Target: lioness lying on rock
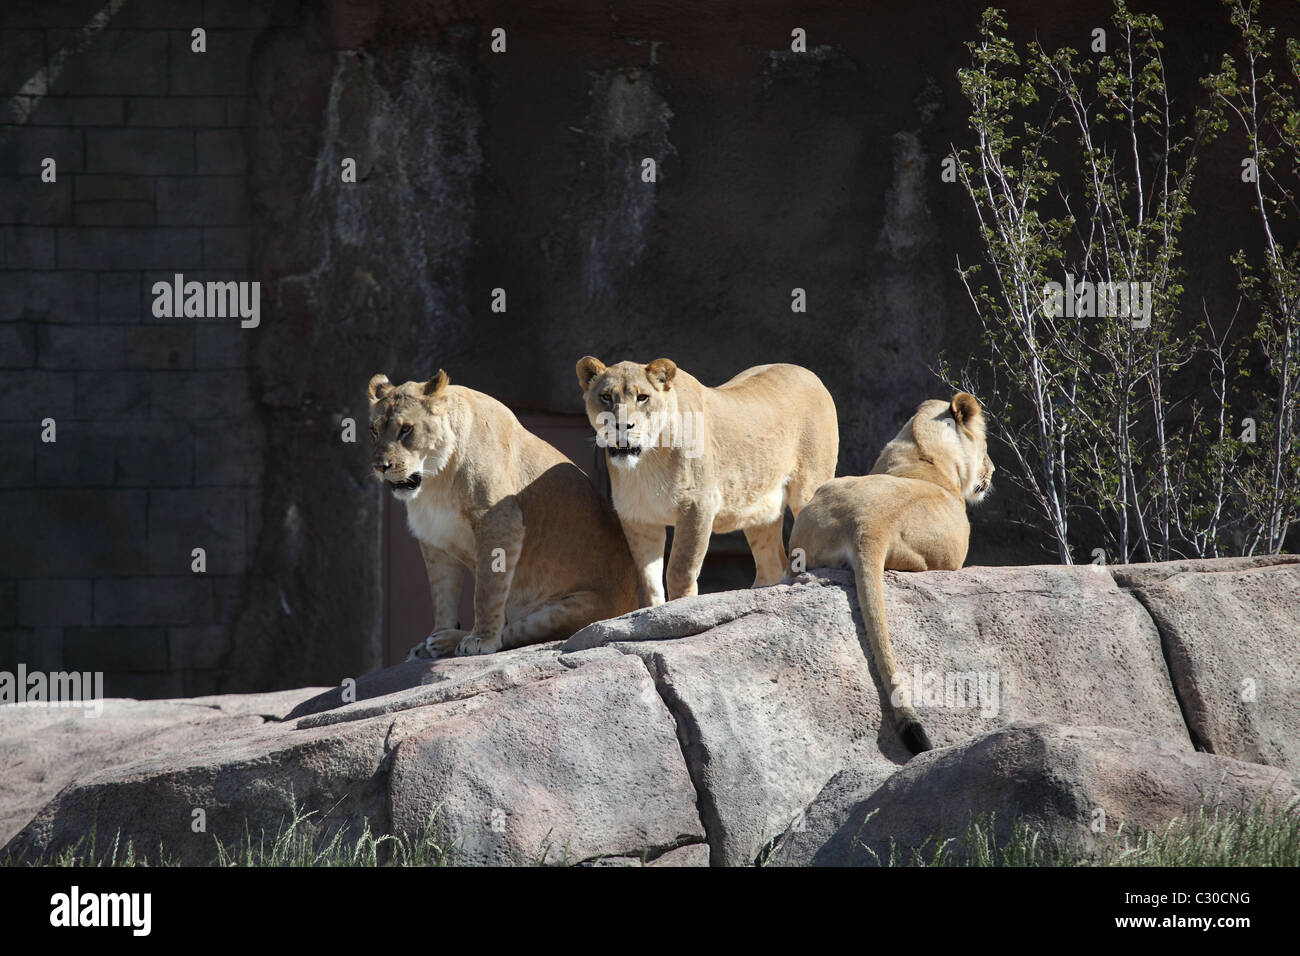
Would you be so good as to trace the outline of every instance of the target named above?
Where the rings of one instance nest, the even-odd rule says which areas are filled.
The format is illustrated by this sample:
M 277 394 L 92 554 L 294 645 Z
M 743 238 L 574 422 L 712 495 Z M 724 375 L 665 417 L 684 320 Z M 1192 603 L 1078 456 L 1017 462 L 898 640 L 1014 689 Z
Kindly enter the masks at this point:
M 594 621 L 617 616 L 637 607 L 636 577 L 628 547 L 614 515 L 583 472 L 551 445 L 527 431 L 505 405 L 482 393 L 451 384 L 441 369 L 431 380 L 394 386 L 383 373 L 369 380 L 374 472 L 406 504 L 408 525 L 418 541 L 425 561 L 434 609 L 433 631 L 410 657 L 480 654 L 567 637 Z M 475 573 L 474 630 L 459 629 L 458 602 L 466 568 Z
M 744 531 L 756 564 L 755 587 L 778 583 L 784 571 L 783 522 L 786 506 L 797 516 L 819 485 L 834 475 L 838 456 L 838 423 L 833 399 L 816 375 L 804 368 L 783 363 L 747 369 L 719 387 L 708 387 L 664 357 L 643 365 L 629 360 L 609 367 L 589 355 L 578 362 L 576 370 L 590 420 L 607 452 L 613 501 L 638 571 L 642 606 L 663 604 L 666 525 L 675 527 L 667 571 L 667 599 L 693 595 L 711 532 Z
M 900 735 L 913 754 L 931 749 L 931 743 L 900 684 L 884 613 L 883 571 L 957 570 L 965 563 L 970 527 L 965 505 L 979 503 L 990 490 L 994 467 L 987 453 L 984 415 L 976 398 L 961 391 L 949 401 L 932 400 L 922 403 L 913 417 L 887 445 L 867 477 L 838 477 L 822 485 L 795 521 L 790 540 L 791 555 L 807 568 L 850 566 L 855 573 L 858 600 L 877 670 L 893 705 Z

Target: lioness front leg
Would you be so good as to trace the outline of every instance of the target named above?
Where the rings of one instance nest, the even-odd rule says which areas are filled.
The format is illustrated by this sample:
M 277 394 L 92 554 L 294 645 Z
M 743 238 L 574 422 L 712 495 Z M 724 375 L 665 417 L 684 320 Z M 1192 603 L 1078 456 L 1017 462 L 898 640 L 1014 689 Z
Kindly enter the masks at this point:
M 669 600 L 697 594 L 697 581 L 709 543 L 714 514 L 695 507 L 683 507 L 679 512 L 678 520 L 674 527 L 674 537 L 668 563 L 667 580 L 667 596 Z
M 459 630 L 459 600 L 465 572 L 464 566 L 445 552 L 421 540 L 419 544 L 425 564 L 434 613 L 433 628 L 424 641 L 410 650 L 407 659 L 434 658 L 452 654 L 467 632 Z
M 459 627 L 459 610 L 460 596 L 466 568 L 445 552 L 420 540 L 420 549 L 424 559 L 434 612 L 433 632 Z
M 502 648 L 502 631 L 505 625 L 506 607 L 515 572 L 522 550 L 525 531 L 521 513 L 516 500 L 512 496 L 491 509 L 481 517 L 475 529 L 476 547 L 475 590 L 474 600 L 475 612 L 474 628 L 459 644 L 455 652 L 457 656 L 493 653 Z
M 638 577 L 639 602 L 642 607 L 660 606 L 665 601 L 663 580 L 666 527 L 661 524 L 644 524 L 623 520 L 622 524 L 624 532 Z

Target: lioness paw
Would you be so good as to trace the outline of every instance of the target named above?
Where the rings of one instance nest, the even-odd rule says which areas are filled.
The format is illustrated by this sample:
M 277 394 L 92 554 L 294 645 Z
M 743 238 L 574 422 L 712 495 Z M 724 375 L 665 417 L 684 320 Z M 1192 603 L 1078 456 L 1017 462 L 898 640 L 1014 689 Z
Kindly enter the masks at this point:
M 501 636 L 486 637 L 470 633 L 461 640 L 455 650 L 456 656 L 467 656 L 493 653 L 501 649 Z
M 454 653 L 461 642 L 470 632 L 458 629 L 449 628 L 431 633 L 422 643 L 412 648 L 408 655 L 407 660 L 434 659 L 441 657 L 450 656 Z

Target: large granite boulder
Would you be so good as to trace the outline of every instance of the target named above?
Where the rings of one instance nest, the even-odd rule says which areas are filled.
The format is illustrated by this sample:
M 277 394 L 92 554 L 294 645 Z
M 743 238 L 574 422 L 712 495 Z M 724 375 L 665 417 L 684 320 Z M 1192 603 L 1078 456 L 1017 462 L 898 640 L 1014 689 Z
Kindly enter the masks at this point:
M 963 840 L 972 822 L 991 832 L 994 847 L 1005 846 L 1017 822 L 1039 831 L 1044 850 L 1087 851 L 1123 832 L 1161 830 L 1175 817 L 1186 821 L 1204 808 L 1278 810 L 1294 804 L 1300 794 L 1290 774 L 1267 766 L 1174 747 L 1168 742 L 1111 727 L 1066 726 L 1044 722 L 1018 722 L 952 746 L 922 754 L 882 782 L 867 769 L 850 767 L 835 776 L 775 846 L 769 862 L 780 865 L 878 865 L 890 861 L 933 860 L 937 845 L 953 837 L 953 860 L 962 860 Z
M 1300 564 L 1256 559 L 1127 567 L 1019 567 L 886 575 L 886 605 L 897 655 L 938 751 L 912 760 L 898 740 L 869 654 L 849 574 L 822 570 L 775 587 L 692 597 L 591 625 L 569 640 L 482 657 L 406 662 L 334 688 L 188 701 L 108 701 L 98 720 L 33 709 L 0 707 L 0 837 L 11 851 L 34 859 L 74 844 L 88 832 L 119 835 L 147 854 L 161 844 L 181 862 L 209 862 L 216 844 L 276 831 L 298 809 L 315 831 L 416 832 L 432 823 L 455 860 L 468 863 L 753 864 L 776 847 L 788 862 L 846 862 L 842 829 L 872 800 L 878 825 L 900 840 L 957 824 L 964 808 L 994 810 L 1002 820 L 1020 803 L 1052 834 L 1074 833 L 1085 807 L 1147 824 L 1182 811 L 1192 790 L 1212 798 L 1205 780 L 1224 772 L 1239 783 L 1222 800 L 1289 786 L 1297 767 Z
M 1149 612 L 1160 633 L 1175 690 L 1182 704 L 1190 736 L 1202 750 L 1300 772 L 1300 599 L 1300 566 L 1293 564 L 1231 564 L 1219 569 L 1176 574 L 1158 581 L 1148 580 L 1134 592 Z

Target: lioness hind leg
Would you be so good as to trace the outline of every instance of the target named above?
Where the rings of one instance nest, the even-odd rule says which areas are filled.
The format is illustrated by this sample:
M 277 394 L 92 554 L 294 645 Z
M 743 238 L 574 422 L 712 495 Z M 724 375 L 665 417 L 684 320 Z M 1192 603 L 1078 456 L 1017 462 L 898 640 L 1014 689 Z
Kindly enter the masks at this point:
M 508 649 L 546 641 L 566 639 L 587 625 L 604 617 L 608 601 L 607 596 L 595 591 L 586 590 L 570 593 L 547 603 L 520 619 L 506 625 L 501 634 L 500 649 Z
M 817 490 L 827 481 L 834 477 L 834 461 L 832 461 L 829 470 L 821 469 L 810 475 L 800 471 L 791 475 L 786 487 L 786 504 L 790 509 L 794 518 L 798 519 L 801 511 L 813 498 Z
M 778 518 L 775 522 L 743 529 L 755 562 L 756 572 L 753 587 L 764 587 L 779 583 L 785 571 L 786 558 L 782 542 L 783 520 Z

